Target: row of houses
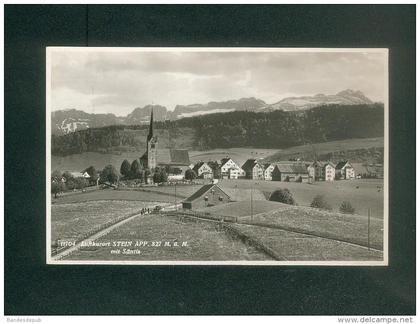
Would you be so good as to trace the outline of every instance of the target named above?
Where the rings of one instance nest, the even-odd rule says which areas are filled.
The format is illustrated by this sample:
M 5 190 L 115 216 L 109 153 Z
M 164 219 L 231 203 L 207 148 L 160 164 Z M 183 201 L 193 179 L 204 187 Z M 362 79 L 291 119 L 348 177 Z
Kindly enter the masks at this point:
M 200 161 L 191 167 L 199 178 L 210 179 L 215 178 L 217 173 L 221 179 L 237 179 L 241 178 L 257 180 L 276 181 L 302 182 L 327 181 L 355 179 L 355 172 L 353 167 L 349 161 L 342 161 L 338 163 L 316 161 L 311 163 L 305 162 L 292 162 L 288 161 L 273 163 L 268 163 L 264 164 L 255 159 L 249 159 L 241 166 L 235 162 L 232 158 L 224 158 L 219 163 L 215 161 L 207 162 Z

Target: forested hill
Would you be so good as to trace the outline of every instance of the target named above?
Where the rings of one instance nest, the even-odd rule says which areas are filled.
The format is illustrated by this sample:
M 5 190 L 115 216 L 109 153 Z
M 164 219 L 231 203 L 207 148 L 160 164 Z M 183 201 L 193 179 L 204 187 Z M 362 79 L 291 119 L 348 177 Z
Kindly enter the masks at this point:
M 199 116 L 172 121 L 156 122 L 155 128 L 158 135 L 160 147 L 179 147 L 202 150 L 233 147 L 278 148 L 283 148 L 310 143 L 316 143 L 353 138 L 383 137 L 384 124 L 384 109 L 383 104 L 373 104 L 369 105 L 335 105 L 321 106 L 307 110 L 295 112 L 275 111 L 266 113 L 239 111 Z M 147 125 L 131 126 L 119 125 L 93 129 L 87 129 L 60 136 L 52 135 L 52 155 L 65 155 L 90 151 L 102 152 L 110 149 L 114 150 L 132 148 L 144 148 Z

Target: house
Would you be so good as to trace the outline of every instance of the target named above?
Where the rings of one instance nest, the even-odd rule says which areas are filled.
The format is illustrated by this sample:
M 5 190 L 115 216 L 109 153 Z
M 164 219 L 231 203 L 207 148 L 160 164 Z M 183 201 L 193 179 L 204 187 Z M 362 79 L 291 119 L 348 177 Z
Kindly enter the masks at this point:
M 212 179 L 213 177 L 213 170 L 207 163 L 203 162 L 199 162 L 195 164 L 192 170 L 195 172 L 198 178 L 208 179 Z
M 323 181 L 334 181 L 336 177 L 336 168 L 334 164 L 330 162 L 327 162 L 323 164 L 321 175 Z
M 322 175 L 323 171 L 324 164 L 322 162 L 316 161 L 312 163 L 307 167 L 309 177 L 314 181 L 317 181 L 324 180 Z
M 305 183 L 309 182 L 309 176 L 307 168 L 304 164 L 300 163 L 276 163 L 272 175 L 272 181 L 299 182 L 305 182 Z
M 231 202 L 230 196 L 226 193 L 216 184 L 208 184 L 203 186 L 197 191 L 189 197 L 182 202 L 182 207 L 185 209 L 198 209 L 206 207 L 209 207 L 217 205 L 224 204 Z
M 220 168 L 221 172 L 221 177 L 225 179 L 231 179 L 229 175 L 235 176 L 237 173 L 237 177 L 236 179 L 240 177 L 245 177 L 245 171 L 240 167 L 230 158 L 224 158 L 221 160 L 221 164 Z M 231 169 L 235 169 L 237 171 L 228 171 Z
M 264 179 L 268 181 L 271 181 L 272 179 L 272 173 L 275 167 L 275 164 L 265 164 L 264 167 Z
M 90 177 L 90 176 L 86 171 L 84 172 L 70 172 L 71 176 L 76 179 L 77 178 L 82 178 L 89 179 Z
M 242 169 L 243 171 L 244 169 L 246 178 L 256 180 L 263 180 L 264 178 L 264 166 L 259 163 L 258 163 L 256 159 L 249 159 L 242 165 Z
M 338 179 L 346 179 L 346 180 L 355 178 L 355 172 L 353 166 L 347 161 L 340 161 L 335 167 L 335 178 Z
M 335 177 L 335 166 L 333 163 L 329 162 L 324 162 L 316 161 L 312 163 L 307 167 L 309 177 L 313 181 L 334 181 Z

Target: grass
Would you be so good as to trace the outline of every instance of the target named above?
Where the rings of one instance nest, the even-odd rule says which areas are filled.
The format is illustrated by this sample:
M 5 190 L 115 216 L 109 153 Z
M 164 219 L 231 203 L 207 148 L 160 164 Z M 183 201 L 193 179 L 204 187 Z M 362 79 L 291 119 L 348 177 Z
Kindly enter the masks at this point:
M 72 260 L 142 260 L 146 261 L 157 260 L 198 261 L 253 260 L 270 260 L 271 258 L 252 247 L 246 245 L 239 240 L 233 238 L 222 230 L 218 230 L 216 226 L 211 223 L 182 220 L 176 216 L 170 216 L 164 215 L 152 214 L 135 218 L 95 242 L 112 242 L 121 240 L 126 241 L 146 241 L 150 244 L 145 247 L 129 247 L 133 250 L 136 249 L 140 250 L 140 254 L 112 254 L 111 251 L 116 247 L 102 247 L 94 249 L 82 249 L 70 255 L 67 259 Z M 170 242 L 171 244 L 176 241 L 181 245 L 183 242 L 187 242 L 187 246 L 170 247 L 164 246 L 164 242 Z M 162 242 L 160 246 L 152 246 L 152 242 Z
M 349 215 L 329 212 L 307 207 L 291 206 L 286 205 L 282 208 L 254 216 L 253 223 L 279 227 L 293 231 L 312 234 L 320 236 L 366 246 L 368 241 L 367 217 L 358 215 Z M 383 221 L 376 219 L 371 219 L 370 226 L 370 246 L 377 249 L 383 249 Z M 241 219 L 251 221 L 250 215 Z
M 150 192 L 130 190 L 118 190 L 107 189 L 103 190 L 100 190 L 63 196 L 56 199 L 52 199 L 53 205 L 62 204 L 92 201 L 105 200 L 128 201 L 151 202 L 156 202 L 173 203 L 174 201 L 171 196 L 166 196 L 161 194 Z
M 235 224 L 231 226 L 250 237 L 259 241 L 273 250 L 285 260 L 290 261 L 379 261 L 383 259 L 382 253 L 375 251 L 344 243 L 331 240 L 284 231 L 277 229 L 251 226 L 247 225 Z
M 266 194 L 267 198 L 275 189 L 287 188 L 291 191 L 294 198 L 299 206 L 310 206 L 313 199 L 317 194 L 324 195 L 326 200 L 332 207 L 334 211 L 339 211 L 339 207 L 343 201 L 349 201 L 356 210 L 356 214 L 367 215 L 370 207 L 372 217 L 379 218 L 383 218 L 384 204 L 383 179 L 358 179 L 356 180 L 346 180 L 330 182 L 316 182 L 312 184 L 272 181 L 265 181 L 261 180 L 257 181 L 245 180 L 224 180 L 220 181 L 221 188 L 249 188 L 252 182 L 253 190 L 258 190 Z M 382 188 L 378 191 L 378 186 Z
M 240 201 L 238 202 L 234 202 L 227 204 L 220 205 L 206 208 L 199 209 L 198 211 L 204 212 L 216 215 L 231 216 L 243 217 L 251 215 L 251 201 Z M 285 208 L 285 205 L 277 202 L 258 200 L 253 201 L 252 208 L 254 215 L 267 212 L 281 208 Z
M 57 239 L 63 239 L 76 240 L 80 238 L 85 234 L 97 228 L 102 224 L 106 223 L 114 219 L 140 211 L 144 207 L 151 207 L 154 203 L 149 203 L 133 201 L 93 201 L 86 202 L 59 204 L 52 205 L 51 216 L 51 241 L 53 242 Z

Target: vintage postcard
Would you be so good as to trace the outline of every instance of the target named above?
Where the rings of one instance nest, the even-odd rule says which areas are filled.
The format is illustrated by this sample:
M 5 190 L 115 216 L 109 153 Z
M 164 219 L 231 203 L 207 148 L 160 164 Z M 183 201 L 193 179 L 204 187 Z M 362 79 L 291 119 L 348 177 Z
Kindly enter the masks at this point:
M 46 245 L 47 264 L 238 265 L 333 265 L 386 266 L 388 260 L 388 50 L 379 48 L 126 48 L 48 47 L 46 61 L 47 230 Z

